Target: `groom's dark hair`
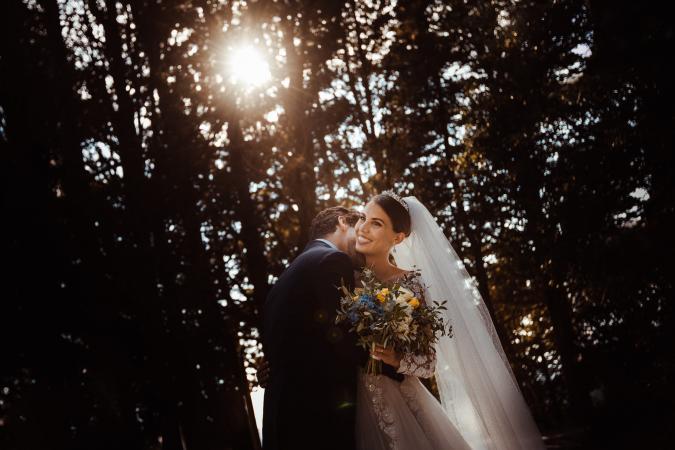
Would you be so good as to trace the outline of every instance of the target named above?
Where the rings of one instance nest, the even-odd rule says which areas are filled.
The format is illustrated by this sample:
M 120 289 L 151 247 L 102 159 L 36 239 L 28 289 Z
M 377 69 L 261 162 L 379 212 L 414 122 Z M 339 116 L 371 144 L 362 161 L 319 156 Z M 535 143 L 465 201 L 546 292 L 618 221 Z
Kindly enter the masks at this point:
M 354 226 L 358 221 L 362 215 L 362 214 L 354 209 L 338 206 L 325 209 L 318 213 L 312 221 L 310 228 L 310 240 L 321 238 L 331 233 L 333 233 L 338 225 L 338 219 L 340 216 L 344 216 L 346 221 L 350 226 Z

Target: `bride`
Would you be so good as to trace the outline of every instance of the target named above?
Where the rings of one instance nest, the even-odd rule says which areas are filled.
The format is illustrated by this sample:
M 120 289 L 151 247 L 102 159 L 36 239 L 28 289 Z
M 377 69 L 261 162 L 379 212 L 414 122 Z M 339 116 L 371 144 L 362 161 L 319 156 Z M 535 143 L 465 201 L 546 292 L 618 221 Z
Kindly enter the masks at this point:
M 386 284 L 398 282 L 427 302 L 447 300 L 444 320 L 453 326 L 453 338 L 443 337 L 437 342 L 435 355 L 396 354 L 392 349 L 376 347 L 370 355 L 388 365 L 405 376 L 400 383 L 386 376 L 359 373 L 356 428 L 357 448 L 364 450 L 395 449 L 405 450 L 446 449 L 482 449 L 491 450 L 544 449 L 541 437 L 520 392 L 485 306 L 462 263 L 430 213 L 415 197 L 401 198 L 389 190 L 371 199 L 356 227 L 356 251 L 362 254 L 378 279 Z M 434 376 L 440 393 L 441 405 L 418 379 Z

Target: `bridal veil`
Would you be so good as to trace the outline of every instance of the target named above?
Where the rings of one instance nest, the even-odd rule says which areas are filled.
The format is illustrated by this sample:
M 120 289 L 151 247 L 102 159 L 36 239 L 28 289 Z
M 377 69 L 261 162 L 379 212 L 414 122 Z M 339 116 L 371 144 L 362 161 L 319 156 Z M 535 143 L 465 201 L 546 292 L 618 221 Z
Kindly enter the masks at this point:
M 462 262 L 430 212 L 414 197 L 405 197 L 405 201 L 409 207 L 412 223 L 412 231 L 409 237 L 395 247 L 393 255 L 399 267 L 410 269 L 414 267 L 420 270 L 422 279 L 427 288 L 427 301 L 447 300 L 445 318 L 453 327 L 453 338 L 443 336 L 437 345 L 436 379 L 443 407 L 450 419 L 473 449 L 500 450 L 544 449 L 541 436 L 521 393 L 500 342 L 487 308 Z

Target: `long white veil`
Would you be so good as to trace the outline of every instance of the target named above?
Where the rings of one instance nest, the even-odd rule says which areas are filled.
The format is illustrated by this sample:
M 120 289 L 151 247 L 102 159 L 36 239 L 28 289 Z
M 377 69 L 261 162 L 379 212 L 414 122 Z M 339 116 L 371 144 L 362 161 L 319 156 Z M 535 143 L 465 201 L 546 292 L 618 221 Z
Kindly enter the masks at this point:
M 437 345 L 436 379 L 443 407 L 450 418 L 472 449 L 501 450 L 544 449 L 543 441 L 514 377 L 485 304 L 463 264 L 431 214 L 415 197 L 405 197 L 412 220 L 412 234 L 395 248 L 393 255 L 398 266 L 408 269 L 415 267 L 421 271 L 422 280 L 427 287 L 427 300 L 447 300 L 445 318 L 453 326 L 453 338 L 443 337 Z

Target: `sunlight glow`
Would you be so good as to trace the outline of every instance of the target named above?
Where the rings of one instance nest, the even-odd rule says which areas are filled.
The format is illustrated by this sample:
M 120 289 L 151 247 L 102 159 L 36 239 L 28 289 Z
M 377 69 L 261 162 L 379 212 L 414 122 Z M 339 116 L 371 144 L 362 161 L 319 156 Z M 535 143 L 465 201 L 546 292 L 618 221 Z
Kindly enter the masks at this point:
M 271 79 L 271 75 L 268 64 L 265 59 L 259 51 L 253 47 L 249 46 L 242 46 L 231 51 L 228 60 L 228 69 L 230 76 L 230 81 L 235 84 L 241 83 L 250 86 L 258 86 L 263 84 Z

